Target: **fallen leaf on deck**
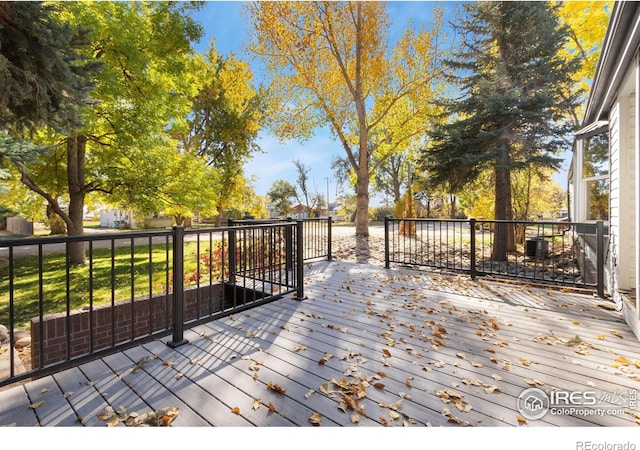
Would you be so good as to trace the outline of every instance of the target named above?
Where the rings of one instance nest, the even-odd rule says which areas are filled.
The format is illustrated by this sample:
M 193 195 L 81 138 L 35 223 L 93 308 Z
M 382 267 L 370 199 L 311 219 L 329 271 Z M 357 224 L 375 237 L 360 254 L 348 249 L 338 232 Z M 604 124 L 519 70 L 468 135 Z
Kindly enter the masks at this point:
M 276 384 L 271 382 L 270 381 L 267 385 L 268 388 L 273 390 L 283 395 L 284 395 L 286 391 Z
M 262 400 L 260 399 L 254 399 L 253 404 L 253 409 L 255 410 L 259 409 L 262 404 Z
M 528 420 L 525 418 L 521 416 L 517 415 L 516 417 L 517 421 L 519 424 L 528 425 Z
M 241 414 L 240 413 L 240 411 L 239 407 L 235 407 L 231 409 L 231 412 L 237 415 Z
M 322 418 L 321 414 L 316 412 L 311 415 L 308 420 L 311 424 L 316 425 L 320 425 L 321 423 Z
M 630 363 L 628 359 L 624 357 L 619 357 L 618 359 L 617 357 L 615 361 L 621 364 L 625 365 L 629 365 Z
M 97 419 L 104 421 L 110 420 L 111 418 L 115 416 L 115 412 L 112 406 L 107 406 L 102 412 L 97 415 Z
M 114 418 L 106 423 L 106 426 L 109 427 L 113 427 L 117 426 L 120 422 L 120 420 L 118 417 L 114 417 Z
M 450 416 L 447 421 L 451 423 L 454 423 L 460 426 L 466 427 L 470 425 L 468 421 L 462 419 L 454 416 Z
M 463 399 L 463 395 L 457 392 L 450 389 L 445 389 L 437 391 L 436 394 L 444 403 L 452 403 L 461 411 L 465 412 L 469 412 L 472 408 L 467 401 Z
M 315 390 L 311 389 L 305 394 L 305 399 L 309 399 L 315 392 Z
M 271 403 L 269 403 L 268 406 L 269 411 L 271 412 L 275 412 L 276 410 L 273 404 Z
M 351 417 L 351 422 L 355 424 L 360 422 L 360 418 L 358 414 L 352 414 Z

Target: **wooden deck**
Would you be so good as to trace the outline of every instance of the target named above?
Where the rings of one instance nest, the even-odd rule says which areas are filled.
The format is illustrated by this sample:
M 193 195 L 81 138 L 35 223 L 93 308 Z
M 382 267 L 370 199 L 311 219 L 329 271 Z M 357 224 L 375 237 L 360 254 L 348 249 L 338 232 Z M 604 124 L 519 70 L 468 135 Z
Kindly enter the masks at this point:
M 168 408 L 179 408 L 178 416 L 164 415 L 175 427 L 238 426 L 269 427 L 300 426 L 445 426 L 504 427 L 639 426 L 640 408 L 633 408 L 630 390 L 640 387 L 640 344 L 611 305 L 590 295 L 484 281 L 472 282 L 467 278 L 337 262 L 323 262 L 309 266 L 305 284 L 306 299 L 298 301 L 293 296 L 186 331 L 189 344 L 173 349 L 159 340 L 0 392 L 0 426 L 125 426 L 125 422 L 100 416 L 110 406 L 124 418 Z M 553 415 L 549 413 L 540 420 L 526 420 L 517 409 L 518 396 L 533 385 L 545 391 L 597 392 L 598 407 L 620 410 L 622 415 Z

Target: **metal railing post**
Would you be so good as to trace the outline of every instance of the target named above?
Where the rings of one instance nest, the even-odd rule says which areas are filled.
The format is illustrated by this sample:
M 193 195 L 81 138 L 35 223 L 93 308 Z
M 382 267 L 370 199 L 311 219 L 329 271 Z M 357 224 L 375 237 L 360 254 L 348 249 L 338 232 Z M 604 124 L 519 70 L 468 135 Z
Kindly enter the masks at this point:
M 229 283 L 235 283 L 237 266 L 236 259 L 236 229 L 232 226 L 228 230 L 228 250 L 229 272 Z
M 296 276 L 297 300 L 304 300 L 304 235 L 303 237 L 304 222 L 299 219 L 296 223 Z
M 188 342 L 184 337 L 184 229 L 181 225 L 173 228 L 173 337 L 171 342 L 168 342 L 168 345 L 175 348 Z
M 293 226 L 285 226 L 285 269 L 287 272 L 293 270 Z
M 332 261 L 332 217 L 328 215 L 328 220 L 327 245 L 327 251 L 328 249 L 327 257 L 328 261 Z
M 476 235 L 475 231 L 476 227 L 476 218 L 469 218 L 470 236 L 470 275 L 472 280 L 475 280 L 476 276 Z
M 390 216 L 385 216 L 384 223 L 384 246 L 385 268 L 389 270 L 390 264 L 389 241 L 389 226 Z
M 604 262 L 605 258 L 604 239 L 604 224 L 602 220 L 596 221 L 596 259 L 597 281 L 597 295 L 602 298 L 604 297 Z

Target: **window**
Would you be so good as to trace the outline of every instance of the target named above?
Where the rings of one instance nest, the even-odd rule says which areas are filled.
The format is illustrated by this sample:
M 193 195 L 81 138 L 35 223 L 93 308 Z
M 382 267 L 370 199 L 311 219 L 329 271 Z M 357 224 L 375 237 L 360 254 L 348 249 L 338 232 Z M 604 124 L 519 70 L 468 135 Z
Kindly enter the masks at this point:
M 609 220 L 609 139 L 608 132 L 604 132 L 587 138 L 583 139 L 582 164 L 582 179 L 584 184 L 584 188 L 586 203 L 586 220 Z

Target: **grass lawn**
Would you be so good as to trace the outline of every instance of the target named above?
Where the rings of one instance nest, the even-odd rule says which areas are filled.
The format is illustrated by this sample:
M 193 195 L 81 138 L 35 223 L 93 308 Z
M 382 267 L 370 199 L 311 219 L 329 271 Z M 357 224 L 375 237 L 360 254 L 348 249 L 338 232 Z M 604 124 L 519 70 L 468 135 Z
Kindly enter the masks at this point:
M 65 254 L 44 255 L 40 269 L 37 256 L 17 257 L 14 266 L 13 289 L 14 329 L 28 329 L 30 319 L 39 315 L 41 305 L 43 314 L 58 312 L 109 303 L 115 301 L 164 292 L 172 282 L 171 263 L 173 253 L 171 247 L 167 250 L 164 244 L 151 246 L 117 247 L 113 251 L 109 249 L 94 249 L 91 261 L 87 251 L 87 264 L 67 267 Z M 9 327 L 10 288 L 8 267 L 0 270 L 0 324 Z M 196 243 L 188 242 L 185 245 L 185 280 L 194 279 L 197 268 Z M 208 249 L 201 244 L 200 253 L 208 255 Z M 204 279 L 209 280 L 208 271 Z

